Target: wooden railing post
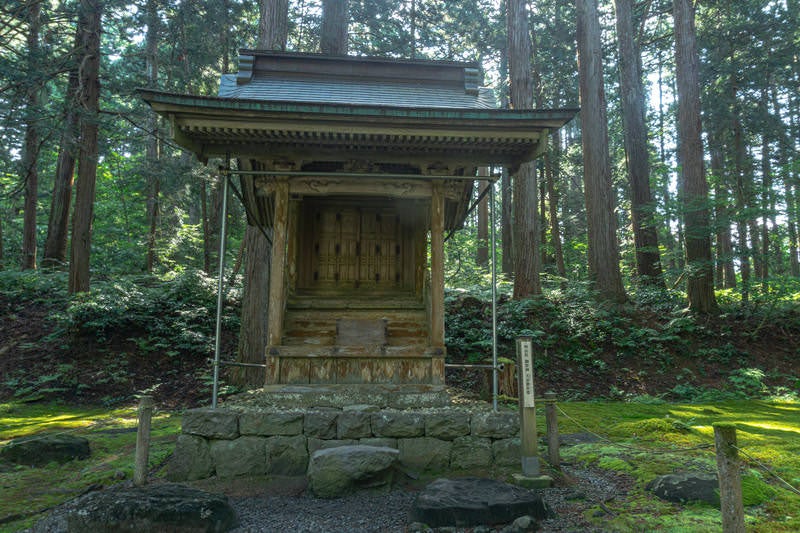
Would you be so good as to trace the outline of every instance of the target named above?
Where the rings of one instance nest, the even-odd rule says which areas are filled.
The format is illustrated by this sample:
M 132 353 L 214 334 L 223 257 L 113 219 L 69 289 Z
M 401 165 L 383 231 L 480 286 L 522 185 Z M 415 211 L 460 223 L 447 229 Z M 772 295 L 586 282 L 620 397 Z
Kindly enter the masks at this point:
M 560 461 L 558 420 L 556 408 L 556 393 L 549 391 L 545 393 L 547 444 L 548 442 L 548 460 L 553 468 L 560 468 Z
M 133 481 L 135 486 L 144 486 L 147 482 L 147 476 L 149 457 L 149 452 L 151 421 L 154 404 L 152 397 L 148 396 L 143 396 L 140 400 L 138 411 L 138 425 L 135 458 Z
M 719 483 L 723 533 L 745 533 L 741 481 L 740 477 L 736 433 L 736 429 L 733 424 L 713 424 L 714 430 Z

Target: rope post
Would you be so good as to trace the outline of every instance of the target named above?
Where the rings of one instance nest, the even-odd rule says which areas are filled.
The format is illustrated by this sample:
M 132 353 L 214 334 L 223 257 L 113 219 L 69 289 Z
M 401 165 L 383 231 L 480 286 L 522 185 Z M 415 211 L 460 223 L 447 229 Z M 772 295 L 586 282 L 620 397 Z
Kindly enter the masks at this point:
M 556 396 L 555 392 L 549 391 L 545 393 L 545 404 L 548 451 L 548 460 L 552 467 L 556 468 L 560 468 L 559 432 L 558 427 L 558 417 L 556 407 Z
M 522 336 L 517 338 L 516 344 L 518 364 L 520 425 L 521 425 L 521 447 L 520 451 L 523 475 L 530 477 L 540 476 L 540 466 L 537 448 L 537 435 L 535 409 L 532 342 L 532 338 L 528 336 Z
M 138 425 L 133 479 L 134 485 L 140 487 L 146 485 L 149 455 L 151 420 L 154 404 L 152 397 L 148 396 L 141 396 L 138 412 Z
M 745 533 L 741 482 L 739 470 L 740 466 L 737 447 L 736 427 L 732 424 L 720 423 L 713 424 L 715 439 L 716 456 L 718 471 L 723 533 Z

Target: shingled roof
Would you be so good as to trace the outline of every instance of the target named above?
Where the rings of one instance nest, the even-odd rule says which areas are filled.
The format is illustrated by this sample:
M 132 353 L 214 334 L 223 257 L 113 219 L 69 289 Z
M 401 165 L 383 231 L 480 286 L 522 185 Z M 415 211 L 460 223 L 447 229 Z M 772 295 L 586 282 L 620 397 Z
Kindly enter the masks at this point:
M 495 108 L 491 91 L 480 87 L 479 70 L 476 63 L 339 56 L 251 50 L 241 50 L 238 73 L 223 76 L 218 97 L 208 97 L 140 90 L 140 94 L 157 112 L 171 120 L 175 140 L 202 158 L 227 154 L 246 156 L 328 161 L 358 160 L 382 163 L 416 163 L 420 170 L 445 167 L 454 169 L 499 164 L 515 169 L 521 162 L 533 160 L 546 148 L 548 133 L 572 119 L 577 110 L 506 110 Z M 470 172 L 462 175 L 470 180 Z
M 219 92 L 219 97 L 239 99 L 313 103 L 329 103 L 446 109 L 488 109 L 497 108 L 492 89 L 480 86 L 478 64 L 462 62 L 406 61 L 393 59 L 332 56 L 244 50 L 239 59 L 239 73 L 222 75 Z

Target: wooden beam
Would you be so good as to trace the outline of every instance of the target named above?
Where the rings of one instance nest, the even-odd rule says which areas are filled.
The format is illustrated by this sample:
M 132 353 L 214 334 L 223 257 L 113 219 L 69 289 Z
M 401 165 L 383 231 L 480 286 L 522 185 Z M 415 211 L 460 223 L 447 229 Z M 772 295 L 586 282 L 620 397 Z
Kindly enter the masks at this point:
M 431 346 L 438 348 L 444 348 L 444 236 L 444 221 L 445 217 L 444 200 L 444 188 L 442 183 L 437 182 L 432 185 L 431 210 L 431 283 L 430 303 L 431 307 L 430 328 Z

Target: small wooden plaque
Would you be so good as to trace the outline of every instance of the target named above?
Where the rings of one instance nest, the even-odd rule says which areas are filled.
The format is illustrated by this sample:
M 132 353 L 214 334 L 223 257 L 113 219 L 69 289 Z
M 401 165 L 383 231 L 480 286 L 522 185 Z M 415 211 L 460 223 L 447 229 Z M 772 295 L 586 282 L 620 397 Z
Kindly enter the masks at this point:
M 377 345 L 384 346 L 387 342 L 387 324 L 385 319 L 338 319 L 337 323 L 336 346 L 373 346 Z

